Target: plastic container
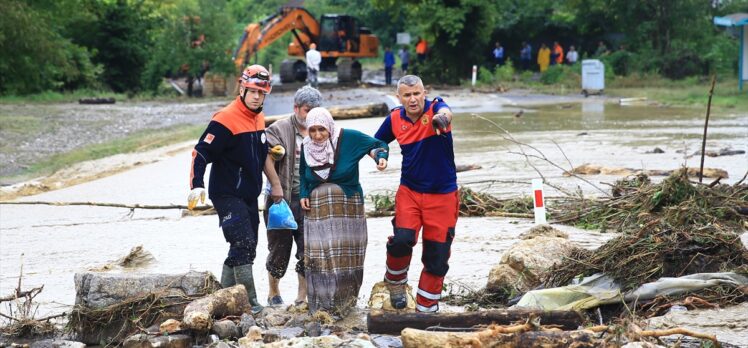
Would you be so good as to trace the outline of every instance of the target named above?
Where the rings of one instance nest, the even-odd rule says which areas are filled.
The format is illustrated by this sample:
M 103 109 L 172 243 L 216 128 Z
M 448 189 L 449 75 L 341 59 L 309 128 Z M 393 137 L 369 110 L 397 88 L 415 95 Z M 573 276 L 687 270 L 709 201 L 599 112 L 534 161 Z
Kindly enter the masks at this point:
M 605 69 L 604 64 L 599 60 L 593 59 L 582 60 L 582 92 L 586 97 L 591 94 L 602 94 L 605 87 Z

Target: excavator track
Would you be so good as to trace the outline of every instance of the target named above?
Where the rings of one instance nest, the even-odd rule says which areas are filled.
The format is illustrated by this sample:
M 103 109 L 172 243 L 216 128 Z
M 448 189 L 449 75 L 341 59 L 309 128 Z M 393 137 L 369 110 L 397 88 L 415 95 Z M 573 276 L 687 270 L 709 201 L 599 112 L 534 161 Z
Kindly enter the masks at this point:
M 305 61 L 294 59 L 286 59 L 281 63 L 280 74 L 280 79 L 282 83 L 288 83 L 297 81 L 302 82 L 306 80 L 307 76 L 307 70 Z
M 337 68 L 338 82 L 357 82 L 361 80 L 362 76 L 362 68 L 361 64 L 357 60 L 347 59 L 340 59 L 337 64 Z

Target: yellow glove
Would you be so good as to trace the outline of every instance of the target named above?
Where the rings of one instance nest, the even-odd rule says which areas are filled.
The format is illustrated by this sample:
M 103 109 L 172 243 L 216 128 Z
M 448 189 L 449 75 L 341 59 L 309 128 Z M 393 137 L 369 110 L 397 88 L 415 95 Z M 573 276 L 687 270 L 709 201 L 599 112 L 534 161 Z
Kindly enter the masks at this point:
M 205 202 L 205 189 L 203 188 L 195 188 L 190 191 L 190 192 L 188 196 L 188 209 L 191 210 L 197 205 L 198 201 L 199 199 L 202 204 L 206 203 Z
M 269 150 L 269 153 L 275 161 L 277 161 L 283 158 L 286 152 L 285 153 L 285 148 L 281 145 L 276 145 Z

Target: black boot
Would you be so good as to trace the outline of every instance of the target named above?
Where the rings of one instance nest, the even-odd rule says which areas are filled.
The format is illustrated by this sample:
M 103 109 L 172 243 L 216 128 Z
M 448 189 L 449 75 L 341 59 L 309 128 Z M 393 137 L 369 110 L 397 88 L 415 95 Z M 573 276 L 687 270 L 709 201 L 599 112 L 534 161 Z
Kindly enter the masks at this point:
M 235 266 L 234 269 L 234 274 L 236 283 L 244 285 L 246 289 L 249 301 L 249 303 L 252 307 L 252 313 L 256 314 L 262 311 L 264 307 L 258 302 L 254 283 L 252 269 L 252 264 L 245 264 L 247 265 Z
M 235 277 L 233 267 L 231 267 L 223 263 L 221 278 L 220 282 L 222 287 L 223 288 L 227 288 L 236 285 Z
M 407 299 L 406 288 L 404 284 L 388 284 L 388 288 L 390 295 L 390 303 L 394 309 L 404 309 L 407 305 Z

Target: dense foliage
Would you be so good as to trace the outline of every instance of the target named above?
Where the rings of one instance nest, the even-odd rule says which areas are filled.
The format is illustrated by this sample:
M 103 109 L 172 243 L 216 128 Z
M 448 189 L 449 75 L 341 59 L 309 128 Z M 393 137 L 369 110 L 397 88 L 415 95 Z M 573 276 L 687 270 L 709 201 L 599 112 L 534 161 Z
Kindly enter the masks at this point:
M 508 56 L 518 69 L 520 45 L 524 40 L 532 44 L 535 55 L 540 44 L 559 41 L 564 48 L 575 44 L 582 58 L 595 56 L 598 42 L 603 41 L 609 50 L 602 58 L 617 76 L 639 72 L 653 73 L 674 79 L 711 73 L 736 74 L 739 42 L 733 32 L 713 26 L 712 17 L 738 12 L 748 12 L 748 0 L 703 1 L 699 0 L 670 0 L 648 1 L 609 0 L 518 1 L 514 0 L 314 0 L 302 5 L 316 16 L 333 13 L 354 15 L 381 38 L 382 46 L 395 46 L 395 33 L 408 31 L 413 39 L 419 35 L 429 42 L 430 50 L 425 62 L 414 67 L 431 83 L 457 83 L 468 76 L 473 63 L 493 70 L 490 55 L 496 41 L 501 42 Z M 199 76 L 208 68 L 215 73 L 232 74 L 235 69 L 230 58 L 243 28 L 274 13 L 287 0 L 0 0 L 0 94 L 22 94 L 90 88 L 132 93 L 157 90 L 164 76 Z M 286 57 L 285 49 L 292 36 L 288 35 L 260 52 L 257 57 L 258 63 L 278 65 Z M 554 68 L 552 75 L 541 79 L 545 83 L 552 83 L 563 71 Z

